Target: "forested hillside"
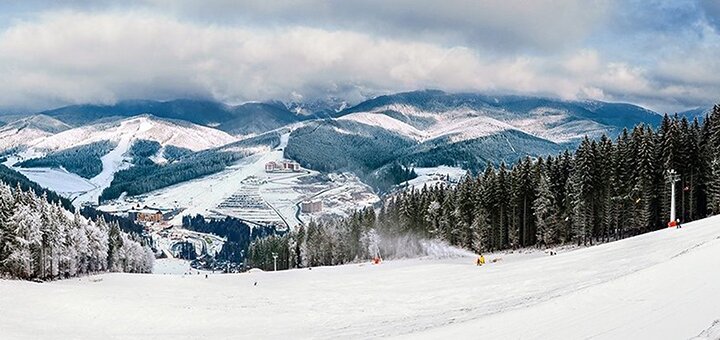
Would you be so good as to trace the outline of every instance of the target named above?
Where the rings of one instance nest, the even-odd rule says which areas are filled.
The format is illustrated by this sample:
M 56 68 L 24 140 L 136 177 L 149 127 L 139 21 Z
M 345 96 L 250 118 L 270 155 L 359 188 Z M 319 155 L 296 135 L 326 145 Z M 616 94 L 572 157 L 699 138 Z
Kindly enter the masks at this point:
M 373 170 L 395 159 L 404 153 L 407 148 L 414 145 L 413 141 L 396 134 L 390 133 L 382 129 L 348 121 L 322 120 L 302 127 L 292 132 L 289 143 L 285 151 L 285 156 L 298 162 L 305 167 L 325 172 L 342 171 L 356 171 L 361 173 Z
M 226 239 L 220 252 L 215 256 L 215 260 L 232 262 L 237 263 L 244 263 L 249 253 L 248 248 L 253 241 L 271 236 L 285 234 L 277 231 L 273 226 L 257 226 L 251 227 L 246 223 L 238 219 L 230 217 L 223 219 L 206 219 L 200 215 L 194 216 L 184 216 L 182 222 L 184 228 L 204 233 L 209 233 L 217 235 Z
M 368 125 L 349 120 L 323 120 L 305 125 L 292 133 L 284 155 L 297 161 L 305 167 L 325 172 L 342 171 L 353 172 L 377 190 L 383 192 L 399 182 L 393 181 L 394 176 L 384 176 L 387 172 L 387 167 L 394 163 L 398 163 L 408 167 L 433 167 L 443 165 L 460 167 L 475 172 L 483 170 L 488 164 L 495 165 L 514 162 L 519 156 L 529 155 L 533 157 L 556 153 L 564 149 L 564 146 L 515 130 L 499 131 L 490 135 L 456 142 L 449 136 L 434 139 L 420 143 L 415 140 L 378 126 Z
M 186 181 L 219 172 L 243 158 L 253 153 L 253 148 L 260 147 L 275 148 L 280 142 L 280 135 L 274 131 L 262 135 L 232 143 L 222 147 L 191 153 L 187 149 L 166 147 L 165 152 L 171 151 L 167 164 L 158 164 L 148 158 L 160 149 L 160 144 L 155 142 L 142 140 L 136 141 L 131 147 L 130 153 L 133 158 L 133 166 L 129 168 L 116 173 L 110 186 L 104 190 L 101 196 L 102 200 L 115 199 L 125 192 L 129 195 L 138 195 Z
M 102 172 L 103 166 L 101 158 L 114 149 L 118 145 L 110 141 L 99 141 L 59 151 L 53 152 L 43 157 L 39 158 L 30 159 L 17 164 L 17 166 L 26 168 L 41 167 L 59 168 L 61 167 L 84 178 L 89 179 L 96 176 Z
M 585 139 L 574 153 L 565 152 L 556 156 L 523 159 L 510 168 L 503 164 L 498 167 L 489 166 L 478 177 L 468 177 L 455 187 L 437 186 L 403 192 L 387 198 L 377 215 L 373 207 L 357 212 L 347 219 L 311 224 L 284 237 L 281 242 L 262 241 L 252 247 L 253 251 L 288 253 L 290 266 L 339 264 L 378 255 L 387 256 L 378 247 L 380 240 L 415 236 L 428 239 L 439 239 L 475 252 L 482 252 L 533 246 L 551 246 L 565 243 L 590 244 L 623 238 L 666 227 L 670 213 L 670 185 L 666 177 L 668 169 L 677 171 L 680 179 L 676 191 L 677 216 L 685 222 L 720 213 L 720 106 L 715 106 L 711 114 L 700 123 L 697 119 L 691 122 L 684 117 L 665 117 L 657 131 L 640 124 L 630 131 L 625 131 L 615 140 L 604 137 L 597 141 Z
M 509 130 L 488 136 L 454 143 L 444 140 L 435 140 L 426 142 L 405 151 L 404 155 L 397 160 L 404 164 L 412 164 L 418 167 L 433 167 L 443 165 L 454 166 L 475 172 L 481 171 L 489 164 L 497 167 L 502 163 L 514 163 L 520 155 L 540 156 L 557 153 L 566 148 L 562 146 L 515 130 Z
M 142 245 L 140 241 L 122 231 L 116 223 L 108 223 L 101 219 L 95 221 L 87 220 L 77 212 L 73 215 L 58 205 L 48 201 L 46 196 L 37 196 L 33 190 L 27 191 L 15 189 L 0 181 L 0 276 L 24 279 L 38 279 L 45 280 L 71 277 L 88 273 L 108 271 L 147 273 L 152 270 L 154 255 L 148 247 Z

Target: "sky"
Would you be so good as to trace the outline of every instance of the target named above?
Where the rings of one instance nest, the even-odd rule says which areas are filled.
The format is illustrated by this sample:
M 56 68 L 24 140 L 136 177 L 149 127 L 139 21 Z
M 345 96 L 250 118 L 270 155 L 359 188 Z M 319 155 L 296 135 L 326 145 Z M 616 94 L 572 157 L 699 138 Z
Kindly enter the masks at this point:
M 37 110 L 82 103 L 108 104 L 127 99 L 150 99 L 203 98 L 234 104 L 250 101 L 311 101 L 335 98 L 355 103 L 376 95 L 421 89 L 438 89 L 446 91 L 536 95 L 576 100 L 592 99 L 635 103 L 661 112 L 673 112 L 720 102 L 720 0 L 480 0 L 355 0 L 333 1 L 311 0 L 214 0 L 42 1 L 38 0 L 10 1 L 0 0 L 0 110 Z

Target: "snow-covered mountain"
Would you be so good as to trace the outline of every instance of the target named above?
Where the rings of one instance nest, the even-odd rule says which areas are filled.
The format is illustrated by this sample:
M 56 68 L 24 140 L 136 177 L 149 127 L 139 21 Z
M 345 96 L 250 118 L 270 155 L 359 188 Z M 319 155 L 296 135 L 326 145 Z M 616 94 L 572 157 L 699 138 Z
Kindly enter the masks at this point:
M 209 149 L 236 142 L 237 138 L 219 130 L 178 120 L 161 119 L 150 115 L 142 115 L 119 120 L 88 125 L 66 130 L 53 135 L 44 135 L 34 139 L 23 147 L 23 151 L 9 162 L 25 175 L 45 187 L 62 193 L 66 196 L 75 199 L 75 203 L 96 202 L 104 189 L 110 186 L 117 172 L 129 168 L 133 162 L 132 149 L 137 142 L 158 142 L 158 149 L 153 159 L 159 162 L 165 161 L 164 156 L 170 146 L 189 152 Z
M 219 130 L 178 120 L 163 119 L 149 115 L 142 115 L 111 122 L 88 125 L 64 131 L 45 138 L 32 145 L 33 148 L 41 150 L 61 150 L 100 141 L 108 141 L 119 143 L 125 141 L 129 143 L 136 140 L 149 140 L 159 142 L 162 146 L 171 145 L 195 151 L 216 147 L 237 141 L 237 138 Z
M 136 100 L 122 101 L 112 105 L 76 105 L 63 107 L 42 112 L 74 126 L 80 126 L 104 120 L 136 116 L 144 114 L 151 114 L 157 117 L 182 120 L 201 125 L 216 128 L 234 135 L 255 135 L 310 118 L 290 111 L 285 104 L 276 101 L 268 102 L 251 102 L 233 106 L 213 101 L 205 100 L 180 99 L 169 101 Z
M 626 127 L 631 127 L 640 123 L 655 125 L 659 123 L 661 116 L 654 112 L 631 104 L 608 103 L 597 101 L 571 101 L 534 97 L 510 96 L 490 96 L 478 94 L 451 94 L 440 91 L 426 90 L 376 97 L 339 113 L 340 119 L 352 120 L 361 123 L 381 127 L 420 141 L 424 141 L 442 137 L 447 137 L 453 142 L 483 137 L 507 130 L 516 130 L 557 143 L 574 143 L 587 136 L 594 138 L 603 134 L 614 135 Z
M 511 164 L 526 156 L 534 157 L 559 153 L 567 148 L 571 149 L 585 137 L 598 138 L 604 134 L 613 137 L 626 128 L 631 128 L 638 124 L 658 125 L 662 117 L 654 112 L 635 105 L 594 101 L 573 101 L 536 97 L 512 96 L 493 96 L 471 93 L 456 94 L 433 90 L 425 90 L 387 95 L 371 99 L 337 113 L 335 117 L 311 122 L 292 132 L 285 156 L 295 159 L 308 168 L 325 171 L 352 171 L 371 181 L 394 163 L 423 167 L 453 166 L 475 171 L 481 170 L 488 163 L 496 165 L 502 163 Z
M 284 153 L 287 158 L 296 160 L 309 169 L 327 172 L 350 171 L 367 181 L 383 181 L 380 174 L 396 163 L 420 167 L 453 166 L 475 171 L 480 170 L 487 164 L 513 163 L 526 156 L 534 157 L 557 153 L 572 147 L 586 136 L 597 137 L 603 134 L 613 135 L 641 123 L 658 125 L 662 116 L 634 105 L 591 101 L 573 101 L 527 96 L 495 96 L 472 93 L 449 93 L 433 90 L 425 90 L 380 96 L 350 107 L 342 100 L 334 98 L 285 104 L 277 101 L 247 103 L 235 106 L 210 101 L 182 99 L 163 102 L 142 100 L 120 102 L 114 105 L 75 105 L 45 112 L 48 118 L 67 129 L 69 123 L 77 127 L 52 135 L 48 132 L 33 134 L 31 129 L 20 139 L 29 149 L 24 155 L 25 159 L 85 145 L 90 146 L 86 152 L 102 155 L 104 179 L 93 185 L 106 188 L 114 173 L 129 161 L 128 152 L 135 140 L 157 141 L 163 147 L 170 145 L 194 151 L 209 149 L 238 154 L 265 152 L 271 143 L 250 147 L 234 144 L 248 136 L 258 136 L 284 127 L 292 131 Z M 84 171 L 84 177 L 89 179 L 98 172 L 99 166 L 89 169 L 73 164 Z M 166 161 L 163 151 L 150 159 L 158 164 Z M 10 145 L 12 138 L 4 138 L 3 142 Z M 192 156 L 205 159 L 205 154 Z M 109 146 L 96 143 L 109 142 Z
M 692 109 L 680 112 L 677 113 L 681 117 L 685 117 L 692 121 L 693 119 L 698 118 L 701 122 L 704 118 L 704 117 L 712 112 L 713 108 L 712 106 L 707 106 L 703 107 L 699 107 Z
M 31 145 L 54 134 L 70 129 L 70 126 L 54 118 L 45 115 L 37 114 L 21 119 L 0 127 L 0 153 L 9 149 Z
M 318 118 L 331 117 L 336 115 L 343 110 L 349 107 L 348 101 L 337 97 L 330 97 L 323 99 L 319 99 L 307 101 L 295 101 L 291 102 L 286 105 L 289 110 L 299 115 L 318 117 Z

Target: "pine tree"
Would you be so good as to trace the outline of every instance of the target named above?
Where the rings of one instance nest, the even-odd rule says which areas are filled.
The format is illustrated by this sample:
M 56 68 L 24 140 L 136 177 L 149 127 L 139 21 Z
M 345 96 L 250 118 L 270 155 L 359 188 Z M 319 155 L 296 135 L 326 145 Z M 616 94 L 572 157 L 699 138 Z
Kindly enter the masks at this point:
M 720 156 L 716 156 L 712 163 L 712 177 L 716 179 L 711 180 L 708 188 L 710 195 L 708 202 L 708 209 L 714 214 L 720 214 L 720 180 L 715 180 L 720 178 Z
M 472 244 L 470 248 L 477 253 L 480 253 L 484 251 L 489 251 L 492 249 L 491 240 L 491 231 L 489 215 L 486 210 L 482 205 L 477 205 L 474 212 L 474 216 L 472 224 Z
M 577 151 L 575 161 L 575 167 L 570 182 L 572 193 L 572 209 L 574 228 L 573 233 L 578 244 L 586 244 L 591 241 L 592 234 L 595 227 L 595 193 L 597 183 L 595 173 L 597 166 L 595 163 L 594 150 L 593 145 L 586 136 Z
M 541 174 L 537 189 L 536 198 L 533 203 L 534 214 L 537 221 L 536 239 L 539 245 L 544 246 L 555 244 L 558 240 L 558 232 L 559 222 L 556 209 L 555 199 L 550 189 L 549 177 L 545 174 Z
M 9 245 L 14 241 L 16 232 L 10 222 L 16 204 L 10 186 L 0 182 L 0 270 L 1 272 L 9 253 Z
M 651 129 L 642 126 L 633 131 L 633 140 L 637 147 L 637 152 L 636 157 L 637 161 L 633 178 L 635 184 L 632 191 L 632 196 L 634 199 L 635 209 L 633 224 L 633 234 L 654 230 L 653 225 L 656 221 L 657 211 L 656 200 L 657 196 L 656 191 L 658 187 L 657 177 L 659 168 L 657 165 L 655 153 L 655 137 Z

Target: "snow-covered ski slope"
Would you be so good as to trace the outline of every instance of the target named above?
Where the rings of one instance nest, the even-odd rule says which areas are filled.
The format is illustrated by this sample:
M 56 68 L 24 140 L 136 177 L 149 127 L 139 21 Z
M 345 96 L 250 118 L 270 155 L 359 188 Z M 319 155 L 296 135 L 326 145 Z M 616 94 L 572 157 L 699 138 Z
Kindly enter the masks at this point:
M 388 337 L 442 339 L 689 339 L 700 335 L 717 334 L 720 315 L 720 216 L 684 225 L 683 229 L 668 229 L 612 243 L 561 253 L 557 255 L 488 255 L 489 260 L 501 256 L 504 260 L 476 268 L 471 257 L 388 261 L 380 265 L 361 264 L 286 271 L 204 276 L 110 274 L 42 284 L 18 281 L 0 281 L 0 328 L 7 339 L 52 338 L 214 339 L 259 338 L 329 338 L 338 339 Z

